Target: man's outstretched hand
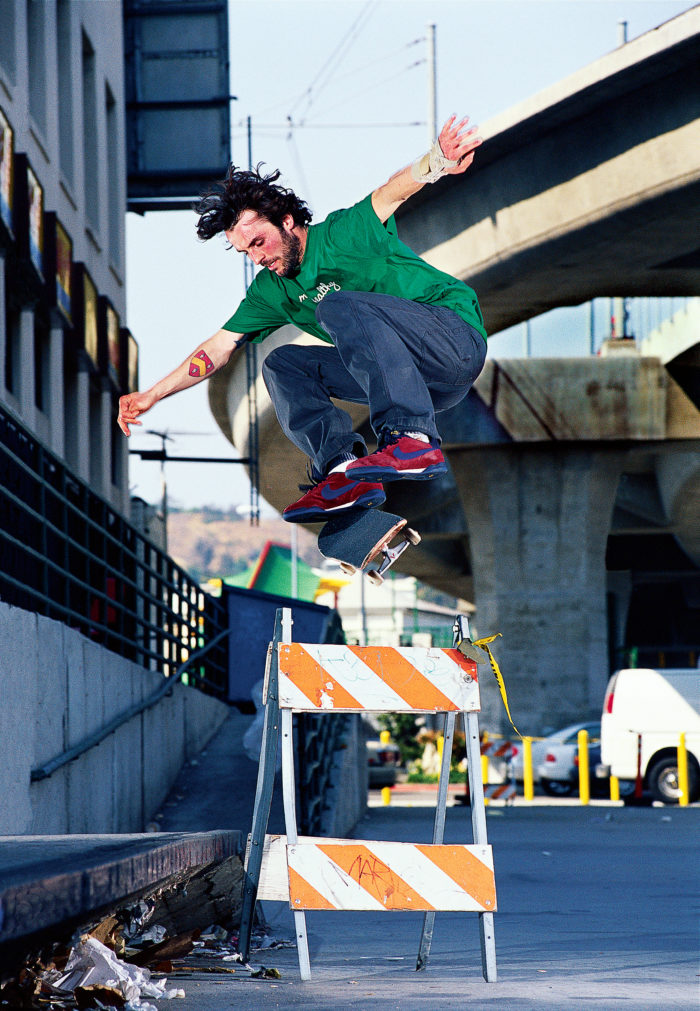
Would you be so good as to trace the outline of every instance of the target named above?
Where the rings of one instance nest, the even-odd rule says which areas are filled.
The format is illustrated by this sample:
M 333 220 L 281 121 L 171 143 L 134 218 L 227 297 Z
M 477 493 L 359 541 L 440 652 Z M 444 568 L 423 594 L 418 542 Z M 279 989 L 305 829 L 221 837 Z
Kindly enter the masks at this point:
M 444 125 L 438 139 L 442 151 L 445 157 L 453 161 L 458 161 L 458 165 L 445 169 L 446 174 L 461 174 L 472 164 L 476 148 L 482 144 L 482 138 L 477 136 L 478 126 L 467 128 L 469 121 L 469 116 L 458 122 L 456 115 L 452 115 Z
M 119 403 L 118 424 L 123 433 L 129 437 L 131 433 L 129 425 L 140 425 L 143 423 L 138 420 L 139 416 L 149 410 L 153 405 L 156 399 L 147 393 L 134 392 L 120 397 Z

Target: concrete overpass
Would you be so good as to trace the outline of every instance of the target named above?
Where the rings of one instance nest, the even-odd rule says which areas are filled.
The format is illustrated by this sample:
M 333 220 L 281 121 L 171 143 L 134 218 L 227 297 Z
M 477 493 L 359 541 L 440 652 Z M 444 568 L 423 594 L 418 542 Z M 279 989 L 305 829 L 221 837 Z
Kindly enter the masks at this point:
M 668 582 L 686 601 L 700 595 L 698 530 L 700 526 L 700 414 L 695 396 L 698 327 L 677 354 L 644 356 L 623 341 L 595 359 L 490 361 L 469 398 L 439 421 L 452 473 L 441 481 L 388 487 L 388 506 L 406 515 L 425 537 L 421 546 L 404 554 L 405 570 L 434 586 L 476 602 L 479 632 L 502 631 L 499 651 L 521 731 L 537 733 L 543 726 L 599 710 L 612 648 L 622 645 L 637 582 Z M 429 260 L 475 285 L 492 332 L 553 307 L 604 295 L 700 293 L 700 136 L 698 132 L 700 7 L 618 50 L 487 125 L 476 171 L 463 179 L 445 179 L 408 205 L 398 222 L 401 236 Z M 280 510 L 296 496 L 306 461 L 282 436 L 263 387 L 259 381 L 261 494 Z M 210 404 L 220 427 L 242 453 L 247 453 L 248 431 L 245 363 L 239 359 L 209 382 Z M 262 355 L 290 339 L 311 340 L 285 328 L 263 344 Z M 488 725 L 503 723 L 499 701 L 489 689 L 485 704 Z M 343 404 L 371 443 L 365 408 Z
M 483 125 L 484 142 L 469 172 L 463 177 L 447 177 L 410 200 L 397 217 L 401 238 L 434 265 L 468 282 L 477 291 L 490 334 L 558 306 L 576 304 L 604 295 L 691 295 L 700 292 L 700 10 L 699 6 L 616 50 Z

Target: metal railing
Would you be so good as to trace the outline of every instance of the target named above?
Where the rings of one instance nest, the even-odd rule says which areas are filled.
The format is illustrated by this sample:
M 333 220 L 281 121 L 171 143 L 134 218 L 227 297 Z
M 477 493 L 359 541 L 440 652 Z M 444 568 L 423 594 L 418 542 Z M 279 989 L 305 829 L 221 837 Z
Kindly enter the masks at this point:
M 653 669 L 697 667 L 700 660 L 700 644 L 652 644 L 620 647 L 615 650 L 615 667 L 620 668 L 639 668 L 648 667 Z
M 297 728 L 298 779 L 298 797 L 300 832 L 304 835 L 323 835 L 326 806 L 333 780 L 333 765 L 336 754 L 342 747 L 344 738 L 349 728 L 349 714 L 320 715 L 305 713 L 296 714 Z
M 228 626 L 225 604 L 205 593 L 186 572 L 53 455 L 8 412 L 0 406 L 0 600 L 60 621 L 110 650 L 142 666 L 169 676 L 194 652 Z M 225 637 L 188 675 L 188 682 L 217 697 L 227 698 L 228 670 L 227 641 Z

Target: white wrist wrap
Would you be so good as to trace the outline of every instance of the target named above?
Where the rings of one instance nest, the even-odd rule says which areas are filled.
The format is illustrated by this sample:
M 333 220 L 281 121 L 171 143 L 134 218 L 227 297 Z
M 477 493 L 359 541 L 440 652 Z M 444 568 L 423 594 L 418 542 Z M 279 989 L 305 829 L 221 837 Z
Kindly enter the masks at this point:
M 411 174 L 413 179 L 422 183 L 432 183 L 446 174 L 446 170 L 457 165 L 458 161 L 445 158 L 437 138 L 433 143 L 429 151 L 414 161 L 411 167 Z

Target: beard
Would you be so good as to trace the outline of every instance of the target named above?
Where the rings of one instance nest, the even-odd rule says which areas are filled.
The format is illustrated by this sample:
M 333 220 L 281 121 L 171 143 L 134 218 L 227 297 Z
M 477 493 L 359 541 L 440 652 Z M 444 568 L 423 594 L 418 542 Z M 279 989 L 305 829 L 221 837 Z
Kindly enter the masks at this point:
M 287 278 L 295 277 L 299 272 L 303 256 L 303 252 L 301 240 L 296 235 L 288 233 L 280 228 L 280 234 L 282 242 L 283 252 L 281 259 L 282 267 L 280 276 Z

